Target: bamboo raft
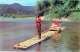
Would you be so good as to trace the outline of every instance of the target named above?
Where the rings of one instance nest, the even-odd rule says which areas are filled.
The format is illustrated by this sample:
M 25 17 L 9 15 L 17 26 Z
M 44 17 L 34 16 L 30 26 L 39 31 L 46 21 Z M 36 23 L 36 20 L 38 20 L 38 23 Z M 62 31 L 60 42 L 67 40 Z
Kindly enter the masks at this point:
M 19 48 L 24 49 L 32 46 L 33 45 L 34 45 L 46 39 L 47 38 L 51 37 L 53 33 L 54 34 L 56 34 L 54 33 L 58 31 L 47 31 L 47 32 L 41 34 L 41 39 L 38 38 L 38 35 L 36 35 L 33 37 L 29 39 L 19 43 L 13 46 L 15 48 Z

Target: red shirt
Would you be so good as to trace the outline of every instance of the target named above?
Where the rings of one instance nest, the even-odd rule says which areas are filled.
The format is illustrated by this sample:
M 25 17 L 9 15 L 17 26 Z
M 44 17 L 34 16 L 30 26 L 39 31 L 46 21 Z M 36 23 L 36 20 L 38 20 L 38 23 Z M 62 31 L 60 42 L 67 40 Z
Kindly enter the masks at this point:
M 41 16 L 37 16 L 36 19 L 36 26 L 39 30 L 41 27 Z
M 51 26 L 54 27 L 60 27 L 60 21 L 53 21 Z
M 36 23 L 41 23 L 41 16 L 37 16 L 36 19 Z

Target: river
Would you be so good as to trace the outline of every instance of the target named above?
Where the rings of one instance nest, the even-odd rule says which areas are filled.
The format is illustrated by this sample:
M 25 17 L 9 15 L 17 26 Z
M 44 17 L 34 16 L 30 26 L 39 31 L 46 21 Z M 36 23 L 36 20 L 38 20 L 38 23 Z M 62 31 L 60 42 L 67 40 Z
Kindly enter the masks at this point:
M 51 38 L 47 39 L 47 40 L 42 42 L 40 46 L 38 46 L 38 44 L 35 45 L 29 48 L 24 50 L 20 49 L 14 49 L 13 46 L 14 45 L 19 42 L 23 41 L 30 38 L 31 37 L 37 34 L 35 25 L 35 21 L 31 19 L 25 19 L 27 20 L 23 20 L 11 22 L 3 22 L 5 21 L 0 22 L 0 51 L 14 51 L 21 52 L 19 51 L 32 52 L 80 52 L 80 23 L 78 22 L 65 22 L 61 24 L 67 28 L 63 30 L 65 31 L 62 31 L 60 35 L 61 35 L 61 39 L 56 42 Z M 48 28 L 50 26 L 46 26 L 50 23 L 46 23 L 46 25 L 43 25 L 45 28 L 42 27 L 42 29 Z M 38 47 L 40 50 L 37 50 Z

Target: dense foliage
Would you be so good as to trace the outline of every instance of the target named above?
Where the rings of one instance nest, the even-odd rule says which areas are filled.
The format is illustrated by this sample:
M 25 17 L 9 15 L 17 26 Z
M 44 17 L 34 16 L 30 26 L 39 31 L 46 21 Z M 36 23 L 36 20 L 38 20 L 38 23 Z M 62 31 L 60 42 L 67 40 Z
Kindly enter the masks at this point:
M 47 18 L 46 19 L 59 18 L 63 17 L 63 16 L 67 17 L 68 15 L 69 17 L 72 12 L 76 12 L 80 10 L 75 8 L 77 7 L 78 3 L 79 5 L 79 0 L 42 0 L 38 2 L 38 9 L 39 13 L 37 14 L 43 15 Z

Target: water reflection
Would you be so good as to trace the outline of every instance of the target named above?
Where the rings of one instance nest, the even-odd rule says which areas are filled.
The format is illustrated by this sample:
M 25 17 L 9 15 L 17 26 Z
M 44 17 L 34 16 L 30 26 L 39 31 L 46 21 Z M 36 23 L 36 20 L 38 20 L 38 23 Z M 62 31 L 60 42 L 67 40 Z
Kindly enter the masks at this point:
M 39 42 L 36 49 L 36 52 L 41 52 L 41 42 Z
M 71 34 L 70 39 L 68 42 L 69 44 L 68 43 L 68 48 L 74 52 L 79 52 L 80 47 L 79 42 L 80 41 L 79 38 L 79 34 L 76 33 L 78 32 L 75 32 Z
M 53 47 L 55 47 L 55 48 L 59 46 L 61 38 L 61 34 L 56 32 L 55 33 L 54 35 L 53 33 L 53 37 L 52 35 L 51 39 L 53 43 Z
M 77 23 L 70 23 L 67 29 L 65 30 L 64 35 L 64 40 L 66 48 L 67 48 L 72 52 L 80 52 L 80 26 L 79 28 L 80 24 L 79 22 Z

